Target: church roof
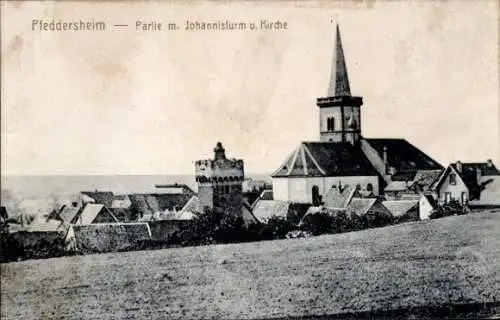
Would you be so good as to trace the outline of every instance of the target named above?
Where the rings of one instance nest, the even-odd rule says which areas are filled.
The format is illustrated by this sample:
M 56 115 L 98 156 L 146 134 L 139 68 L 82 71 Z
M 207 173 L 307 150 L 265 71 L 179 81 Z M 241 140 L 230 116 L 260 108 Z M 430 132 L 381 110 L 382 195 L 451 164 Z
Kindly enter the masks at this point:
M 297 148 L 292 153 L 272 175 L 272 177 L 290 177 L 313 176 L 368 176 L 377 175 L 375 170 L 360 148 L 352 145 L 346 142 L 302 142 L 300 146 Z
M 389 166 L 394 168 L 398 172 L 414 172 L 418 170 L 442 170 L 443 168 L 440 164 L 431 158 L 416 147 L 404 139 L 367 139 L 363 139 L 368 142 L 371 147 L 375 149 L 381 159 L 383 159 L 384 148 L 387 148 L 387 161 Z
M 332 67 L 330 75 L 330 80 L 328 90 L 328 97 L 339 96 L 351 96 L 350 86 L 347 71 L 343 49 L 340 32 L 338 24 L 337 23 L 336 30 L 336 41 L 335 48 L 332 61 Z

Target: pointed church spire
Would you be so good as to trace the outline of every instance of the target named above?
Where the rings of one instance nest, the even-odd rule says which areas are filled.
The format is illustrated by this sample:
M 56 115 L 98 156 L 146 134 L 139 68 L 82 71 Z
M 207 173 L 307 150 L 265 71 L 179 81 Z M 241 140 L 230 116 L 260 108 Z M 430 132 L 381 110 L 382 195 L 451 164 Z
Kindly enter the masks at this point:
M 336 41 L 334 55 L 333 53 L 332 66 L 328 91 L 328 97 L 339 96 L 351 96 L 349 81 L 347 71 L 343 49 L 342 44 L 339 27 L 337 22 L 336 29 Z

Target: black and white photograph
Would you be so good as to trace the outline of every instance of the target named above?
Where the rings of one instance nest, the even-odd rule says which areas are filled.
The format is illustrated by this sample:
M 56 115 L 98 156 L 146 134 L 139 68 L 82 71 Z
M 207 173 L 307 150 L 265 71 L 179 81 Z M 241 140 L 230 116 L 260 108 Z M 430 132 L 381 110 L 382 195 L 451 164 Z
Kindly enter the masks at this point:
M 1 194 L 0 231 L 0 319 L 477 319 L 500 319 L 500 9 L 498 0 L 386 1 L 381 0 L 199 1 L 107 1 L 1 1 Z

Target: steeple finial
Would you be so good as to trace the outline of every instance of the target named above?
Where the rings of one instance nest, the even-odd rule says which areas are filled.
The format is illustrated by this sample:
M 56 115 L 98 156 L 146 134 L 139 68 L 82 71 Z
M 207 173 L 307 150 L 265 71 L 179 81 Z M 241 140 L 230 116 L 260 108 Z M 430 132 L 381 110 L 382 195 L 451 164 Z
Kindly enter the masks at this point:
M 335 48 L 332 61 L 332 67 L 330 76 L 330 80 L 328 90 L 328 97 L 339 96 L 351 96 L 349 81 L 347 71 L 343 49 L 341 38 L 340 31 L 338 23 L 336 25 L 336 41 Z

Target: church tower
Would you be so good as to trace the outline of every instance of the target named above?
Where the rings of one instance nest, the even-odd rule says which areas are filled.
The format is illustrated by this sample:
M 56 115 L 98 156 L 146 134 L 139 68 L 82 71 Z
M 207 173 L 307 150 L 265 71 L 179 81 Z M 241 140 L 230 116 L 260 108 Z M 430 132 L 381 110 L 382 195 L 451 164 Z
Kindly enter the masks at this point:
M 199 211 L 203 212 L 205 208 L 221 210 L 225 213 L 229 214 L 233 214 L 238 216 L 242 214 L 243 207 L 242 184 L 244 177 L 244 164 L 242 159 L 226 159 L 225 149 L 219 141 L 214 149 L 214 159 L 201 160 L 195 161 L 195 174 L 198 185 L 198 195 L 200 202 Z
M 362 97 L 352 96 L 351 93 L 341 38 L 339 27 L 337 23 L 336 30 L 336 40 L 332 63 L 329 86 L 328 88 L 327 97 L 317 99 L 317 105 L 320 109 L 320 141 L 325 142 L 349 142 L 352 144 L 357 144 L 361 136 L 361 114 L 360 110 L 363 103 Z

